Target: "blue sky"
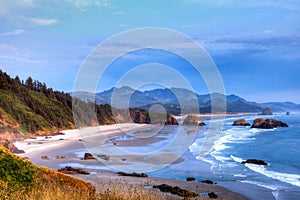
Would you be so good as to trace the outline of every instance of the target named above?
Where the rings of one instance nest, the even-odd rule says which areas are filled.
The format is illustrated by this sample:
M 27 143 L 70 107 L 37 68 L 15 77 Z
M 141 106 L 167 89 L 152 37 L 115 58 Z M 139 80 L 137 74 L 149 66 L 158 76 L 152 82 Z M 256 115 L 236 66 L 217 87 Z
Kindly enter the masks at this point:
M 189 36 L 200 43 L 204 47 L 216 64 L 222 76 L 227 93 L 239 95 L 247 99 L 260 102 L 269 101 L 292 101 L 300 103 L 300 1 L 290 0 L 253 0 L 249 1 L 239 0 L 166 0 L 162 1 L 154 0 L 150 1 L 132 0 L 58 0 L 48 1 L 26 0 L 0 0 L 0 69 L 13 76 L 18 75 L 23 79 L 29 76 L 45 82 L 56 90 L 72 91 L 75 79 L 81 64 L 92 49 L 105 39 L 120 32 L 135 28 L 150 27 L 159 27 L 173 29 Z M 99 88 L 108 89 L 113 86 L 113 79 L 117 79 L 112 74 L 108 74 L 106 78 L 108 81 Z M 182 73 L 187 75 L 191 80 L 195 79 L 192 72 L 186 70 L 183 66 Z M 200 83 L 196 89 L 200 93 L 205 92 Z M 172 64 L 173 60 L 169 59 L 165 64 Z M 155 51 L 147 54 L 155 55 Z M 120 65 L 127 65 L 126 61 Z

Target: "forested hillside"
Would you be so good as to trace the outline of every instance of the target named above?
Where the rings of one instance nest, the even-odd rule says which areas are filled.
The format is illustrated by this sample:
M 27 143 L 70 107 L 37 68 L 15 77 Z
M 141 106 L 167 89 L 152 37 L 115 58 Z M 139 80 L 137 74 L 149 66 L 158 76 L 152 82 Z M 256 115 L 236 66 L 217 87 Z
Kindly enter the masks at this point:
M 0 71 L 0 108 L 1 132 L 10 130 L 19 131 L 24 134 L 29 133 L 41 133 L 59 130 L 57 129 L 69 128 L 73 128 L 72 105 L 72 100 L 71 96 L 62 92 L 53 91 L 53 88 L 47 88 L 46 84 L 33 80 L 29 77 L 24 84 L 18 77 L 11 78 L 4 72 Z
M 107 104 L 101 105 L 95 105 L 95 103 L 90 101 L 83 101 L 74 97 L 72 105 L 72 97 L 68 94 L 63 92 L 55 91 L 51 88 L 48 88 L 45 83 L 42 83 L 29 77 L 25 81 L 21 81 L 19 77 L 11 78 L 7 73 L 0 71 L 0 144 L 4 142 L 7 147 L 9 142 L 31 134 L 40 135 L 45 135 L 53 133 L 63 129 L 68 129 L 78 127 L 108 124 L 128 122 L 143 123 L 151 123 L 148 111 L 141 109 L 132 109 L 128 110 L 116 109 Z M 173 124 L 176 120 L 169 115 L 163 120 L 159 114 L 153 115 L 155 119 L 151 120 L 156 123 L 160 122 L 168 124 Z

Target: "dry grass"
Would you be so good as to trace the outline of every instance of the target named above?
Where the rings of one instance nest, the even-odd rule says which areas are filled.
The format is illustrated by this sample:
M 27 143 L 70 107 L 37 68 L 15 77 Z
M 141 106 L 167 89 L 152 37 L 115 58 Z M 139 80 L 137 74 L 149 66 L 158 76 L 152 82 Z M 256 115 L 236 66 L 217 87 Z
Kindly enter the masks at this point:
M 126 184 L 114 183 L 110 183 L 112 184 L 99 184 L 97 187 L 97 199 L 100 200 L 123 200 L 127 199 L 136 200 L 146 200 L 167 199 L 171 199 L 168 195 L 161 193 L 160 193 L 155 190 L 149 189 L 145 189 L 142 185 L 136 187 L 132 185 Z
M 174 199 L 184 199 L 179 197 L 178 198 L 166 193 L 159 192 L 155 189 L 145 188 L 142 183 L 134 185 L 126 183 L 99 183 L 96 187 L 90 183 L 88 183 L 74 177 L 60 173 L 45 167 L 40 167 L 36 166 L 27 160 L 12 154 L 2 147 L 0 147 L 0 199 L 3 200 L 130 200 L 141 200 Z
M 0 187 L 0 200 L 17 200 L 21 199 L 28 200 L 86 200 L 90 199 L 97 200 L 155 200 L 164 199 L 162 200 L 180 199 L 206 199 L 204 198 L 184 198 L 177 196 L 173 196 L 169 194 L 165 193 L 161 193 L 154 189 L 147 189 L 142 186 L 134 186 L 129 184 L 113 183 L 108 184 L 98 184 L 97 189 L 97 194 L 92 198 L 86 195 L 86 193 L 82 193 L 62 187 L 55 187 L 47 185 L 42 185 L 36 186 L 33 190 L 29 191 L 25 190 L 9 190 L 8 188 L 4 189 Z

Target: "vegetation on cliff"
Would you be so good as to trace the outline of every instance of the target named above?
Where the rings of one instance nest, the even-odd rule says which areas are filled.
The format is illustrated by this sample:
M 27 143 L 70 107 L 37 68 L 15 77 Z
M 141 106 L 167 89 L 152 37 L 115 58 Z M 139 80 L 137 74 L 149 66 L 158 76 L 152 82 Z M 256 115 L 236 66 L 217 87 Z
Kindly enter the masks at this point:
M 38 167 L 27 160 L 19 157 L 8 152 L 5 148 L 0 146 L 0 199 L 70 199 L 95 199 L 96 195 L 95 188 L 92 184 L 85 182 L 70 176 L 59 173 L 44 167 Z

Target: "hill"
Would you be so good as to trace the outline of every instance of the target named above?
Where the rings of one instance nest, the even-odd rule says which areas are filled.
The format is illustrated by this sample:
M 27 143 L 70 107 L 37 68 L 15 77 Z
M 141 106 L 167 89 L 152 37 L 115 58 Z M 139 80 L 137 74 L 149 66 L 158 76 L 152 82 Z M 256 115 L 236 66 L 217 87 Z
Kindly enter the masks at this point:
M 5 148 L 0 146 L 0 198 L 3 199 L 53 199 L 54 196 L 57 199 L 81 199 L 86 200 L 91 199 L 95 199 L 96 195 L 95 191 L 95 187 L 91 184 L 67 175 L 65 175 L 44 167 L 40 167 L 36 166 L 27 160 L 19 157 L 8 152 Z
M 71 129 L 77 127 L 100 125 L 109 124 L 128 122 L 143 123 L 152 123 L 149 119 L 149 112 L 143 109 L 137 108 L 126 110 L 112 108 L 111 105 L 105 104 L 99 105 L 94 103 L 94 100 L 90 99 L 93 95 L 91 93 L 79 92 L 77 97 L 73 97 L 69 94 L 63 92 L 55 91 L 51 88 L 49 88 L 43 83 L 28 77 L 25 82 L 20 80 L 18 76 L 13 78 L 0 70 L 0 144 L 3 144 L 10 149 L 14 149 L 12 142 L 18 139 L 22 139 L 31 135 L 43 135 L 56 134 L 59 130 L 66 129 Z M 122 88 L 123 96 L 118 96 L 118 99 L 124 99 L 129 92 L 129 88 Z M 171 120 L 172 116 L 166 115 L 166 121 Z M 103 99 L 107 98 L 113 93 L 107 92 L 108 97 L 104 95 Z M 79 97 L 84 99 L 79 99 Z
M 224 107 L 223 109 L 220 103 L 221 102 L 225 101 L 227 105 L 226 112 L 230 113 L 251 112 L 261 112 L 265 106 L 254 102 L 250 102 L 236 95 L 227 95 L 227 96 L 217 93 L 200 95 L 194 92 L 187 89 L 179 88 L 163 88 L 144 91 L 135 90 L 127 86 L 124 86 L 120 88 L 112 88 L 103 92 L 100 92 L 93 95 L 90 93 L 84 93 L 80 92 L 71 94 L 82 99 L 86 99 L 89 97 L 94 96 L 94 100 L 98 103 L 105 103 L 109 104 L 113 103 L 113 106 L 122 109 L 128 107 L 128 102 L 130 108 L 140 108 L 148 110 L 152 105 L 157 104 L 162 104 L 168 113 L 176 115 L 180 114 L 182 106 L 184 106 L 187 112 L 194 112 L 207 113 L 212 113 L 212 101 L 218 106 L 215 109 L 216 112 L 224 112 Z M 115 98 L 111 100 L 113 93 Z M 199 110 L 196 108 L 199 107 Z

